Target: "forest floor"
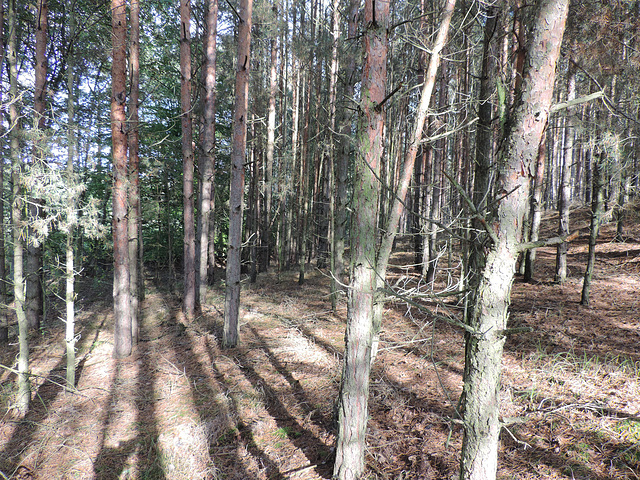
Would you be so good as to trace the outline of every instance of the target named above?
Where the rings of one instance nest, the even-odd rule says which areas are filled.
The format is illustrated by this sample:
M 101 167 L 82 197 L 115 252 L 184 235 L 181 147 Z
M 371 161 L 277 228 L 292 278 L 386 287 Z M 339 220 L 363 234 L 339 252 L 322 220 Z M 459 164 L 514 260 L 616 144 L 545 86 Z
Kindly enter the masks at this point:
M 82 279 L 78 301 L 78 392 L 64 392 L 64 327 L 59 318 L 63 311 L 49 312 L 50 321 L 31 340 L 31 369 L 34 376 L 31 409 L 21 420 L 10 407 L 15 392 L 14 375 L 0 372 L 0 478 L 69 479 L 330 479 L 335 435 L 331 417 L 338 390 L 346 313 L 344 298 L 334 314 L 329 305 L 329 279 L 318 270 L 308 272 L 306 284 L 299 286 L 294 272 L 260 274 L 257 283 L 243 285 L 240 347 L 222 351 L 219 344 L 225 295 L 221 287 L 211 288 L 203 313 L 190 323 L 181 315 L 178 290 L 172 290 L 167 278 L 148 273 L 140 341 L 132 358 L 113 360 L 113 326 L 110 283 L 96 279 Z M 514 284 L 510 326 L 531 327 L 531 331 L 510 336 L 505 348 L 501 414 L 512 423 L 501 432 L 499 479 L 639 479 L 640 467 L 640 220 L 633 216 L 624 243 L 613 243 L 614 223 L 605 225 L 600 237 L 590 308 L 579 305 L 588 241 L 587 229 L 569 246 L 569 279 L 562 286 L 554 283 L 555 248 L 539 249 L 535 283 L 524 283 L 519 276 Z M 464 358 L 463 333 L 442 318 L 460 314 L 461 306 L 454 299 L 438 305 L 424 298 L 418 301 L 426 310 L 395 300 L 386 303 L 380 351 L 372 373 L 367 457 L 368 479 L 456 479 L 463 431 L 456 416 Z M 436 284 L 425 285 L 410 266 L 412 254 L 400 252 L 394 256 L 390 282 L 398 288 L 440 292 L 456 289 L 460 270 L 443 255 Z M 15 342 L 0 352 L 0 364 L 13 366 L 17 350 Z M 575 213 L 573 227 L 588 226 L 586 210 Z M 548 216 L 544 235 L 552 236 L 558 216 Z

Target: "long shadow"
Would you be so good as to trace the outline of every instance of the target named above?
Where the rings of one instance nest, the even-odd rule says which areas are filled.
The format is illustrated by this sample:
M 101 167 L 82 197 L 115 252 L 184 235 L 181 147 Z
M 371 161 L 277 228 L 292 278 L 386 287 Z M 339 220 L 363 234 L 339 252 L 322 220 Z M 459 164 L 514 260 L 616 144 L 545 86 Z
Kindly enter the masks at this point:
M 32 394 L 32 399 L 30 403 L 30 408 L 25 417 L 16 421 L 17 427 L 0 452 L 0 470 L 4 472 L 14 472 L 22 463 L 20 459 L 21 454 L 34 439 L 39 427 L 50 414 L 50 407 L 64 391 L 64 387 L 66 383 L 65 373 L 66 369 L 66 356 L 62 355 L 57 363 L 49 372 L 44 380 Z M 80 379 L 82 371 L 81 365 L 76 372 L 76 382 Z M 87 339 L 78 344 L 79 350 L 87 343 Z M 96 339 L 104 323 L 104 318 L 96 333 Z M 7 457 L 7 461 L 3 461 L 3 457 Z
M 118 401 L 119 393 L 116 388 L 121 370 L 125 368 L 138 368 L 134 397 L 135 409 L 135 419 L 133 423 L 136 429 L 136 435 L 125 442 L 119 443 L 117 448 L 106 447 L 106 434 L 110 421 L 108 412 L 103 425 L 101 447 L 94 464 L 95 480 L 114 480 L 119 478 L 124 472 L 128 460 L 134 455 L 138 454 L 139 461 L 136 466 L 142 478 L 165 479 L 165 473 L 158 458 L 157 441 L 159 435 L 156 419 L 153 397 L 149 403 L 145 399 L 145 393 L 149 392 L 153 393 L 156 381 L 150 361 L 150 353 L 144 340 L 148 335 L 148 331 L 144 321 L 144 317 L 141 313 L 140 324 L 140 336 L 143 341 L 139 341 L 131 358 L 117 361 L 114 381 L 107 405 L 110 407 L 114 401 Z
M 215 398 L 218 393 L 211 382 L 211 376 L 215 379 L 223 393 L 227 388 L 222 388 L 224 384 L 220 380 L 223 376 L 212 361 L 212 367 L 206 369 L 198 359 L 193 350 L 193 344 L 189 334 L 181 328 L 175 328 L 179 325 L 177 311 L 173 309 L 170 315 L 170 323 L 163 328 L 172 330 L 167 337 L 178 363 L 178 367 L 183 369 L 189 380 L 189 386 L 194 407 L 198 414 L 200 421 L 203 425 L 207 424 L 212 415 L 206 406 L 197 401 L 197 397 L 203 395 L 202 390 L 196 391 L 195 385 L 200 384 L 200 389 L 205 388 L 207 398 Z M 239 422 L 238 429 L 249 451 L 262 460 L 271 471 L 278 471 L 276 465 L 271 462 L 266 454 L 257 447 L 250 435 L 250 430 Z M 236 473 L 247 479 L 251 478 L 250 473 L 243 468 L 241 459 L 238 455 L 234 464 Z M 226 413 L 231 418 L 239 418 L 238 412 L 234 406 L 235 411 Z M 209 455 L 215 457 L 215 452 L 209 439 Z M 226 410 L 226 406 L 216 402 L 216 408 L 224 412 Z M 203 386 L 201 379 L 208 379 Z

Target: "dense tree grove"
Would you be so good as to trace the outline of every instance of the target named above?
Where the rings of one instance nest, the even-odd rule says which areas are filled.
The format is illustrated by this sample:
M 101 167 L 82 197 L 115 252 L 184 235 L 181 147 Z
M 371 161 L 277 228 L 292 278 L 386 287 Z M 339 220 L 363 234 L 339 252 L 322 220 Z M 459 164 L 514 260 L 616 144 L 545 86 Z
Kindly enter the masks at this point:
M 570 212 L 578 205 L 593 205 L 582 304 L 588 305 L 598 231 L 604 221 L 617 221 L 618 240 L 625 239 L 624 206 L 633 201 L 640 183 L 639 128 L 640 3 L 635 1 L 503 0 L 304 0 L 173 0 L 40 0 L 28 3 L 0 0 L 2 135 L 0 237 L 0 342 L 11 342 L 16 321 L 20 350 L 16 366 L 18 410 L 24 415 L 30 407 L 29 332 L 51 323 L 46 305 L 58 295 L 66 301 L 67 388 L 72 392 L 75 384 L 75 277 L 113 282 L 114 357 L 124 359 L 137 350 L 146 277 L 161 276 L 181 302 L 184 322 L 191 322 L 208 303 L 208 290 L 225 286 L 223 346 L 232 349 L 241 342 L 242 286 L 268 271 L 296 271 L 300 286 L 314 267 L 331 277 L 330 308 L 347 301 L 344 365 L 336 409 L 335 479 L 364 479 L 370 372 L 376 357 L 385 301 L 394 298 L 420 305 L 420 297 L 387 282 L 387 271 L 397 238 L 410 239 L 414 265 L 427 290 L 451 260 L 454 250 L 460 255 L 449 293 L 465 306 L 447 318 L 465 336 L 464 384 L 456 419 L 463 427 L 460 479 L 495 479 L 498 466 L 500 380 L 503 345 L 510 332 L 508 320 L 511 287 L 516 271 L 535 282 L 536 248 L 557 244 L 555 277 L 547 281 L 566 282 L 568 245 L 576 234 Z M 558 209 L 557 237 L 546 238 L 539 231 L 542 212 Z

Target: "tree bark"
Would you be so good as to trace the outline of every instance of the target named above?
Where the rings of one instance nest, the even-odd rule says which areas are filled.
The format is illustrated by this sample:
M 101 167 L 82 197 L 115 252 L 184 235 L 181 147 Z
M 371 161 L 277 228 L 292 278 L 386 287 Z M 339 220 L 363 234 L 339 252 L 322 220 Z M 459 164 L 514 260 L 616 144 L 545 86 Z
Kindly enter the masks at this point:
M 386 93 L 389 14 L 389 2 L 378 2 L 366 0 L 364 11 L 364 58 L 360 115 L 354 189 L 354 215 L 352 227 L 353 249 L 353 268 L 347 303 L 347 323 L 344 361 L 338 411 L 338 433 L 333 478 L 341 480 L 359 480 L 364 472 L 365 437 L 368 415 L 368 401 L 371 352 L 373 337 L 373 313 L 376 285 L 376 263 L 377 225 L 381 185 L 378 181 L 384 147 L 384 112 L 382 105 Z
M 27 206 L 28 218 L 28 230 L 27 255 L 25 267 L 26 285 L 25 312 L 30 329 L 39 329 L 44 311 L 43 292 L 42 236 L 33 226 L 39 216 L 43 215 L 42 209 L 43 201 L 38 198 L 30 198 Z M 34 143 L 32 167 L 39 167 L 41 163 L 45 162 L 45 154 L 46 142 L 44 138 L 44 132 L 46 124 L 45 117 L 46 102 L 47 76 L 48 11 L 48 0 L 38 0 L 35 30 L 36 44 L 35 54 L 36 64 L 35 71 L 34 114 L 34 129 L 36 133 Z
M 5 233 L 11 230 L 5 225 L 4 208 L 0 208 L 0 311 L 0 344 L 6 344 L 8 340 L 9 319 L 7 307 L 8 301 L 7 288 L 8 282 L 5 255 L 6 257 L 5 237 Z M 4 2 L 0 2 L 0 43 L 0 106 L 3 102 L 2 93 L 6 87 L 1 74 L 4 70 L 5 53 L 4 8 Z M 0 202 L 4 203 L 6 199 L 6 193 L 4 184 L 5 161 L 3 157 L 0 161 Z M 6 114 L 4 106 L 0 108 L 0 116 L 4 119 Z M 1 134 L 4 134 L 4 127 L 0 126 Z
M 17 65 L 17 37 L 16 32 L 17 24 L 15 0 L 8 0 L 8 35 L 7 50 L 9 69 L 9 93 L 10 149 L 12 165 L 12 210 L 13 262 L 14 304 L 18 325 L 18 340 L 19 344 L 18 365 L 18 382 L 17 409 L 21 415 L 25 415 L 29 408 L 30 398 L 28 325 L 24 309 L 25 299 L 24 295 L 25 285 L 23 274 L 23 255 L 24 249 L 23 236 L 25 227 L 22 216 L 23 203 L 21 183 L 22 167 L 20 159 L 19 126 L 20 120 L 18 106 L 19 99 L 18 90 Z
M 139 333 L 140 295 L 140 284 L 142 279 L 139 251 L 141 240 L 140 181 L 139 168 L 139 116 L 138 112 L 139 92 L 139 75 L 140 27 L 139 23 L 140 13 L 140 5 L 139 0 L 131 0 L 130 7 L 130 45 L 129 49 L 130 87 L 128 135 L 129 159 L 129 178 L 128 182 L 129 194 L 128 242 L 129 261 L 131 316 L 132 344 L 137 344 Z
M 197 304 L 202 305 L 206 302 L 207 278 L 209 262 L 213 262 L 215 258 L 209 258 L 209 243 L 211 215 L 215 200 L 213 193 L 215 154 L 215 115 L 216 93 L 216 61 L 218 0 L 207 0 L 205 48 L 205 61 L 203 74 L 204 92 L 204 99 L 203 126 L 201 134 L 201 153 L 200 162 L 201 176 L 200 189 L 201 193 L 198 223 L 198 269 L 196 275 Z
M 542 197 L 542 193 L 544 181 L 544 169 L 546 161 L 546 133 L 545 133 L 539 147 L 534 184 L 534 189 L 531 198 L 531 231 L 529 239 L 532 243 L 539 239 L 539 232 L 541 223 L 543 206 Z M 525 281 L 529 282 L 533 280 L 535 268 L 536 248 L 525 251 L 525 266 L 524 277 Z
M 487 230 L 491 243 L 475 295 L 474 307 L 468 320 L 470 329 L 466 335 L 466 356 L 462 401 L 464 434 L 461 458 L 461 480 L 488 480 L 496 478 L 499 434 L 499 398 L 501 366 L 511 289 L 522 235 L 522 221 L 528 205 L 530 185 L 534 172 L 539 145 L 546 127 L 551 104 L 557 59 L 559 55 L 568 9 L 568 0 L 541 0 L 528 53 L 528 59 L 519 100 L 516 105 L 502 149 L 499 155 L 496 210 L 494 217 L 488 220 Z
M 597 241 L 604 211 L 605 187 L 605 181 L 603 169 L 603 158 L 596 157 L 593 162 L 592 169 L 593 190 L 592 201 L 592 210 L 587 264 L 583 284 L 581 299 L 581 304 L 585 306 L 589 306 L 590 300 L 590 293 L 594 267 L 595 265 Z M 604 152 L 599 155 L 604 156 Z
M 194 161 L 191 104 L 191 35 L 190 31 L 191 15 L 191 0 L 180 0 L 180 15 L 181 19 L 180 36 L 181 101 L 182 154 L 183 158 L 183 209 L 184 231 L 183 270 L 184 280 L 183 311 L 186 317 L 191 319 L 195 312 L 196 297 L 195 272 L 195 229 L 194 206 Z
M 564 134 L 564 142 L 563 163 L 558 205 L 559 219 L 559 225 L 558 232 L 559 236 L 568 236 L 570 232 L 569 224 L 570 216 L 571 180 L 571 170 L 573 165 L 574 153 L 574 137 L 573 118 L 571 112 L 567 111 L 565 119 Z M 566 281 L 567 275 L 567 256 L 568 246 L 565 241 L 557 246 L 556 265 L 555 281 L 562 284 Z M 576 87 L 575 68 L 570 58 L 567 77 L 567 102 L 570 102 L 576 98 Z
M 75 378 L 76 374 L 75 361 L 75 296 L 74 247 L 74 232 L 77 224 L 71 220 L 76 217 L 76 207 L 75 196 L 71 195 L 67 210 L 66 264 L 66 269 L 65 273 L 66 279 L 65 295 L 66 311 L 65 341 L 66 345 L 66 375 L 67 389 L 71 390 L 75 388 Z M 66 169 L 67 185 L 69 190 L 74 189 L 74 162 L 77 150 L 77 141 L 75 133 L 75 53 L 70 50 L 67 60 L 67 109 L 68 121 L 67 130 L 68 152 Z M 70 36 L 74 35 L 76 31 L 75 10 L 71 6 L 68 25 Z
M 235 100 L 233 128 L 233 141 L 231 162 L 229 210 L 229 234 L 227 258 L 225 305 L 223 345 L 227 349 L 237 346 L 239 339 L 239 315 L 240 293 L 242 231 L 243 209 L 243 197 L 244 191 L 247 125 L 251 33 L 253 0 L 241 0 L 238 11 L 239 20 L 235 91 Z
M 113 56 L 112 71 L 111 122 L 113 168 L 114 183 L 113 188 L 113 232 L 114 254 L 114 284 L 113 288 L 115 325 L 114 342 L 114 356 L 120 358 L 129 356 L 132 351 L 132 330 L 129 273 L 128 226 L 127 175 L 127 122 L 125 113 L 126 97 L 126 2 L 122 0 L 111 0 Z
M 272 194 L 273 172 L 275 145 L 276 119 L 277 70 L 278 50 L 277 38 L 275 34 L 271 41 L 270 63 L 269 86 L 268 121 L 267 122 L 267 141 L 264 194 L 265 200 L 265 210 L 263 243 L 266 249 L 264 265 L 265 272 L 269 269 L 272 249 L 272 227 L 274 220 L 272 212 Z M 277 14 L 277 6 L 274 6 L 274 13 Z

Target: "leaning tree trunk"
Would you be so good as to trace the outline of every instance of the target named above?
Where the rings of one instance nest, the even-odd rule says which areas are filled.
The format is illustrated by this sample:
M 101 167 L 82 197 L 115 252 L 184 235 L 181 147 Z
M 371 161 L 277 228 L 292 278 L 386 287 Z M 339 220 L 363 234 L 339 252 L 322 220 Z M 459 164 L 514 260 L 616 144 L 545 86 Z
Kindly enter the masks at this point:
M 362 111 L 359 121 L 357 156 L 355 167 L 354 216 L 352 223 L 353 253 L 353 266 L 352 277 L 347 299 L 347 322 L 344 361 L 338 408 L 338 433 L 333 478 L 341 480 L 358 480 L 364 474 L 365 438 L 368 415 L 368 402 L 371 350 L 373 338 L 373 319 L 376 282 L 376 262 L 377 226 L 381 186 L 378 180 L 384 147 L 384 111 L 382 105 L 385 95 L 387 76 L 386 62 L 388 46 L 389 2 L 378 2 L 366 0 L 364 11 L 364 60 L 362 80 L 361 107 Z
M 605 186 L 605 176 L 603 170 L 602 158 L 595 157 L 593 162 L 592 169 L 593 188 L 592 201 L 592 209 L 590 233 L 587 265 L 584 277 L 583 286 L 581 297 L 581 304 L 589 307 L 591 285 L 594 267 L 595 266 L 596 248 L 597 240 L 604 210 Z M 604 157 L 604 152 L 600 154 Z
M 126 95 L 126 2 L 122 0 L 111 0 L 113 56 L 112 72 L 111 122 L 113 169 L 114 180 L 113 189 L 113 232 L 114 254 L 114 285 L 113 289 L 115 325 L 114 356 L 118 358 L 130 356 L 132 349 L 132 327 L 130 309 L 128 230 L 127 179 L 127 122 L 125 113 Z
M 517 259 L 521 249 L 522 223 L 528 204 L 531 178 L 533 178 L 539 145 L 548 120 L 552 97 L 556 66 L 567 16 L 569 0 L 541 0 L 531 41 L 528 50 L 528 67 L 524 74 L 520 100 L 517 104 L 499 157 L 496 208 L 495 216 L 487 220 L 487 232 L 491 243 L 475 294 L 474 306 L 469 319 L 469 330 L 466 335 L 466 356 L 462 402 L 464 434 L 461 458 L 461 480 L 488 480 L 496 478 L 498 446 L 500 429 L 499 414 L 499 397 L 502 355 L 505 340 L 510 294 Z
M 243 203 L 245 172 L 244 173 L 247 129 L 248 95 L 250 60 L 250 50 L 253 0 L 241 0 L 238 11 L 239 19 L 236 75 L 234 116 L 233 129 L 233 145 L 231 161 L 229 212 L 229 232 L 227 262 L 223 346 L 228 349 L 237 346 L 239 339 L 239 318 L 241 262 Z

